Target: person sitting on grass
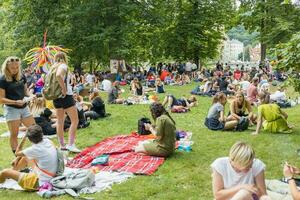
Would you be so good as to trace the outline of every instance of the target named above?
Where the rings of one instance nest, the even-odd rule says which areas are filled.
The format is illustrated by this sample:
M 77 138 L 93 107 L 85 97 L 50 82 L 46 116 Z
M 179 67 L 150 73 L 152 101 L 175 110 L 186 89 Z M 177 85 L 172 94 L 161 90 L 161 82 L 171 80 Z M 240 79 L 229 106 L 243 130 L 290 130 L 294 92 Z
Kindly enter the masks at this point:
M 160 78 L 156 78 L 156 80 L 155 84 L 156 90 L 155 89 L 156 93 L 165 93 L 164 86 L 164 85 Z
M 244 95 L 243 92 L 240 91 L 236 93 L 235 98 L 230 105 L 230 111 L 227 120 L 236 120 L 240 121 L 242 117 L 245 117 L 249 119 L 250 123 L 250 125 L 254 125 L 252 124 L 256 123 L 256 116 L 252 111 L 252 107 L 250 101 L 246 100 Z M 245 112 L 248 111 L 248 113 Z
M 242 142 L 236 142 L 231 148 L 229 153 L 229 157 L 222 157 L 215 160 L 211 165 L 212 171 L 212 175 L 213 195 L 216 200 L 228 200 L 226 199 L 235 200 L 272 200 L 267 196 L 266 189 L 264 173 L 265 169 L 265 164 L 260 160 L 255 158 L 255 153 L 253 149 L 249 144 Z
M 197 105 L 197 98 L 193 95 L 192 95 L 188 98 L 182 97 L 178 99 L 176 98 L 172 95 L 167 95 L 164 99 L 162 105 L 165 106 L 167 105 L 167 109 L 169 110 L 174 109 L 183 109 L 181 108 L 189 109 Z
M 290 126 L 288 125 L 287 120 L 288 116 L 287 113 L 280 109 L 280 107 L 276 104 L 270 104 L 270 97 L 269 93 L 261 92 L 263 93 L 259 93 L 259 97 L 261 104 L 258 108 L 257 126 L 256 131 L 251 134 L 255 135 L 259 134 L 259 132 L 262 126 L 263 126 L 264 130 L 269 132 L 272 133 L 279 133 L 277 132 L 285 133 L 289 133 L 292 131 Z
M 221 92 L 218 93 L 213 96 L 213 103 L 208 112 L 208 114 L 205 120 L 205 125 L 208 129 L 213 130 L 232 130 L 237 126 L 238 122 L 236 119 L 230 119 L 226 120 L 224 112 L 224 106 L 226 105 L 227 99 L 225 94 Z
M 91 119 L 95 120 L 99 118 L 103 118 L 106 117 L 105 105 L 103 100 L 102 99 L 99 95 L 99 93 L 98 89 L 94 88 L 93 87 L 90 91 L 89 102 L 90 100 L 91 104 L 90 110 L 89 110 L 85 112 L 84 111 L 84 115 L 86 119 Z
M 58 168 L 58 162 L 57 151 L 54 145 L 49 139 L 43 137 L 43 133 L 41 127 L 37 125 L 29 126 L 26 135 L 22 139 L 21 143 L 19 144 L 15 154 L 17 158 L 12 162 L 13 168 L 11 169 L 5 169 L 0 172 L 0 183 L 2 183 L 7 179 L 14 179 L 24 189 L 30 191 L 34 191 L 36 190 L 45 183 L 50 181 L 55 175 Z M 33 172 L 29 173 L 23 173 L 19 171 L 23 169 L 28 166 L 33 167 Z M 23 150 L 22 149 L 27 139 L 33 144 L 31 146 Z
M 150 132 L 158 137 L 154 140 L 147 140 L 139 143 L 135 148 L 135 152 L 140 153 L 142 153 L 153 156 L 167 157 L 171 155 L 175 150 L 176 133 L 174 132 L 176 131 L 175 122 L 173 119 L 165 109 L 162 104 L 158 103 L 153 103 L 150 107 L 150 111 L 154 121 L 155 121 L 155 128 L 150 124 L 145 124 L 145 129 L 150 131 Z
M 286 179 L 290 189 L 293 200 L 300 200 L 300 192 L 296 184 L 294 177 L 300 175 L 300 169 L 294 166 L 290 165 L 287 163 L 285 163 L 283 170 L 283 174 Z
M 108 97 L 108 103 L 111 104 L 123 104 L 124 100 L 124 99 L 121 98 L 120 95 L 121 94 L 120 83 L 119 81 L 115 81 L 113 84 L 112 90 L 109 92 Z

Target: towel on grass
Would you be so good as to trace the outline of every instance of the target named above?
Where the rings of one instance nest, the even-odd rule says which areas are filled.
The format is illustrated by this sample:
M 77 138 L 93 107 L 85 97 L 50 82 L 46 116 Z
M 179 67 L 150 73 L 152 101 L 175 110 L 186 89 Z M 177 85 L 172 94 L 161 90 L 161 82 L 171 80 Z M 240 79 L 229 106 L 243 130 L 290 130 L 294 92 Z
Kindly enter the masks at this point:
M 90 194 L 98 192 L 100 192 L 107 189 L 111 189 L 111 186 L 116 183 L 121 183 L 125 181 L 130 178 L 134 177 L 135 176 L 131 173 L 127 173 L 123 172 L 121 173 L 117 172 L 113 172 L 101 171 L 96 174 L 95 175 L 95 184 L 94 186 L 81 189 L 79 193 L 82 194 Z M 3 189 L 19 190 L 23 190 L 18 184 L 17 182 L 11 179 L 7 179 L 3 184 L 0 184 L 0 188 Z M 77 169 L 66 168 L 64 173 L 67 173 L 71 171 L 76 171 Z
M 73 168 L 91 168 L 91 162 L 98 156 L 105 154 L 109 154 L 109 162 L 105 165 L 96 165 L 100 170 L 107 171 L 130 172 L 136 174 L 140 174 L 149 175 L 153 174 L 164 161 L 164 158 L 151 156 L 135 153 L 132 149 L 140 142 L 150 138 L 147 136 L 142 136 L 134 133 L 130 135 L 122 135 L 108 138 L 98 143 L 93 146 L 87 148 L 77 155 L 73 160 L 69 161 L 67 166 Z

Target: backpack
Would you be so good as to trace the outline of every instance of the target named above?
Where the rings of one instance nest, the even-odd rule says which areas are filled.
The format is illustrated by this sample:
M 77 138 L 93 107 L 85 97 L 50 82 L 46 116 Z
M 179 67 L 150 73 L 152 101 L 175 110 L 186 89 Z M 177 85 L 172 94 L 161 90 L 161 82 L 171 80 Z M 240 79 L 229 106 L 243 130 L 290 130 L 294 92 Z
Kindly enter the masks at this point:
M 148 135 L 152 133 L 148 130 L 145 130 L 145 128 L 144 124 L 147 123 L 151 124 L 151 122 L 149 118 L 143 117 L 145 118 L 142 118 L 138 120 L 138 134 L 143 135 Z
M 60 64 L 58 63 L 53 65 L 52 65 L 45 79 L 45 83 L 42 92 L 43 95 L 46 100 L 53 100 L 62 97 L 62 90 L 57 79 L 57 76 L 56 76 L 58 68 L 59 68 Z M 67 70 L 66 76 L 66 80 L 67 79 L 68 71 Z M 67 81 L 65 80 L 65 83 L 67 86 Z
M 57 156 L 58 162 L 56 174 L 55 176 L 59 176 L 63 175 L 65 168 L 64 155 L 62 151 L 60 149 L 56 148 L 57 152 Z
M 249 126 L 249 122 L 250 122 L 248 118 L 244 117 L 241 117 L 241 120 L 240 118 L 239 122 L 236 127 L 236 131 L 242 131 L 247 130 Z

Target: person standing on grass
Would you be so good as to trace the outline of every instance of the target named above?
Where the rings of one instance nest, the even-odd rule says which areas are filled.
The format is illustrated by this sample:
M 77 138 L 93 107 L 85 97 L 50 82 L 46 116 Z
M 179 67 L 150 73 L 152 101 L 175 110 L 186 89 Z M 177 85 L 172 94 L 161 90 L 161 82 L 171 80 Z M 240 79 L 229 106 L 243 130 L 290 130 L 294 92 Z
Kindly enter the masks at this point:
M 135 148 L 135 152 L 142 153 L 153 156 L 167 157 L 171 155 L 175 150 L 176 131 L 175 122 L 173 119 L 165 109 L 163 105 L 160 103 L 153 103 L 150 107 L 150 111 L 153 118 L 155 122 L 155 128 L 150 124 L 145 124 L 145 129 L 150 131 L 153 134 L 157 136 L 155 140 L 147 140 L 139 143 Z
M 49 139 L 43 137 L 43 132 L 41 127 L 37 125 L 29 126 L 26 134 L 23 138 L 17 149 L 15 154 L 17 157 L 12 163 L 14 168 L 10 169 L 5 169 L 0 172 L 0 183 L 2 183 L 7 179 L 14 179 L 24 189 L 28 191 L 36 191 L 41 186 L 45 183 L 49 182 L 56 174 L 58 167 L 58 162 L 57 151 L 54 145 Z M 29 166 L 33 168 L 33 172 L 29 173 L 23 173 L 19 171 Z M 23 150 L 22 149 L 27 139 L 33 144 L 31 146 Z M 34 160 L 34 162 L 31 161 Z
M 13 56 L 6 58 L 2 66 L 2 74 L 0 78 L 0 103 L 4 105 L 4 114 L 6 121 L 10 134 L 10 145 L 14 154 L 18 145 L 18 141 L 17 136 L 18 136 L 19 128 L 21 124 L 25 125 L 27 127 L 35 124 L 34 118 L 30 112 L 29 108 L 26 101 L 24 99 L 25 96 L 30 96 L 28 91 L 25 77 L 21 73 L 21 62 L 19 58 Z
M 233 120 L 231 119 L 226 120 L 226 118 L 224 112 L 224 106 L 226 105 L 227 101 L 226 95 L 224 93 L 220 92 L 216 94 L 215 94 L 213 98 L 213 104 L 210 108 L 208 112 L 208 114 L 205 120 L 205 125 L 208 129 L 213 130 L 233 130 L 237 125 L 238 124 L 238 120 L 234 119 Z
M 266 189 L 264 173 L 265 169 L 265 164 L 260 160 L 255 158 L 255 153 L 251 146 L 244 142 L 236 142 L 231 148 L 229 153 L 229 157 L 222 157 L 215 160 L 211 165 L 212 171 L 212 175 L 213 195 L 216 200 L 259 200 L 272 200 L 267 196 Z
M 57 129 L 57 134 L 61 150 L 66 150 L 77 153 L 81 151 L 76 147 L 75 142 L 76 132 L 79 120 L 78 119 L 78 115 L 77 111 L 73 97 L 73 93 L 70 81 L 70 77 L 68 73 L 68 65 L 67 58 L 66 54 L 61 52 L 56 54 L 54 60 L 55 61 L 54 65 L 58 65 L 56 76 L 58 80 L 60 86 L 62 90 L 63 97 L 53 100 L 53 103 L 56 110 L 57 122 L 56 131 Z M 69 142 L 67 146 L 65 145 L 64 136 L 64 130 L 65 112 L 69 116 L 71 123 L 69 130 Z

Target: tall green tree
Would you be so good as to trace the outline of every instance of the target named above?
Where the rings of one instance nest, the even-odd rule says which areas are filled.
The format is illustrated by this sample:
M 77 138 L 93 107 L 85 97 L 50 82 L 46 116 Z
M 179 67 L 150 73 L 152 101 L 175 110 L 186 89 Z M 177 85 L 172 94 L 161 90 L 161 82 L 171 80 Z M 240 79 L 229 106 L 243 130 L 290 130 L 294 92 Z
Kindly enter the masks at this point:
M 287 42 L 291 38 L 292 34 L 300 30 L 300 18 L 299 11 L 295 5 L 287 3 L 283 0 L 241 0 L 240 13 L 240 22 L 242 22 L 248 30 L 253 31 L 257 31 L 260 33 L 259 40 L 261 44 L 261 60 L 264 61 L 266 57 L 267 50 L 273 47 L 277 44 L 281 42 Z

